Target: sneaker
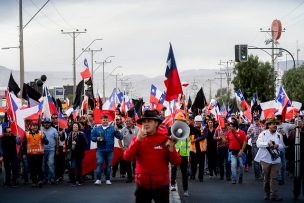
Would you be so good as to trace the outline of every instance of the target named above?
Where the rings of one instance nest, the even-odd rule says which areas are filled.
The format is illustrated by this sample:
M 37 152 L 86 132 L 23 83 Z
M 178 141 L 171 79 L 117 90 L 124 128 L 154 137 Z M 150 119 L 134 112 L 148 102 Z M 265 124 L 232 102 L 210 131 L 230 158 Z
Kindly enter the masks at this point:
M 232 184 L 236 184 L 236 180 L 232 180 Z
M 170 185 L 170 191 L 176 191 L 176 185 Z
M 38 187 L 38 184 L 32 183 L 32 187 Z
M 106 180 L 106 184 L 109 185 L 111 185 L 112 184 L 110 180 Z
M 240 177 L 238 181 L 239 184 L 242 184 L 243 180 L 241 177 Z
M 76 185 L 81 186 L 82 184 L 78 181 L 76 181 Z
M 63 182 L 63 178 L 61 177 L 59 177 L 56 181 L 57 183 L 62 182 Z
M 187 191 L 184 192 L 184 197 L 189 197 L 189 192 Z
M 97 185 L 101 185 L 101 180 L 96 180 L 94 184 Z
M 270 200 L 270 199 L 269 195 L 265 195 L 264 198 L 264 200 Z

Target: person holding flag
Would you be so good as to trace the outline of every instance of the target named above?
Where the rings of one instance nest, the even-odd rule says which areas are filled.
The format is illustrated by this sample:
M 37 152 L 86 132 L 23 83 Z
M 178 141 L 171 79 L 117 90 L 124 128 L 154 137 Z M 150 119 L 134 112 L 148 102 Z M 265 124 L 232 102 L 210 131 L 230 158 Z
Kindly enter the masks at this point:
M 226 136 L 229 131 L 228 124 L 228 122 L 226 118 L 224 118 L 224 127 L 219 127 L 215 130 L 214 137 L 214 138 L 217 142 L 217 153 L 218 163 L 220 171 L 220 179 L 223 180 L 224 178 L 224 171 L 225 173 L 227 182 L 231 180 L 231 172 L 230 161 L 228 161 L 228 144 L 222 140 L 226 137 Z
M 29 158 L 28 159 L 29 161 L 30 171 L 32 182 L 32 187 L 38 187 L 36 186 L 42 187 L 43 183 L 43 179 L 42 164 L 44 153 L 44 146 L 45 144 L 49 144 L 49 142 L 46 136 L 42 132 L 38 130 L 38 121 L 32 121 L 30 128 L 30 129 L 26 134 L 22 143 L 23 155 L 23 159 Z
M 102 122 L 100 126 L 95 127 L 92 131 L 91 135 L 91 139 L 93 142 L 97 142 L 96 158 L 97 160 L 97 168 L 96 173 L 97 179 L 94 184 L 96 185 L 100 185 L 101 183 L 102 168 L 104 161 L 106 164 L 105 174 L 106 178 L 106 182 L 107 186 L 112 184 L 110 180 L 111 169 L 111 165 L 113 157 L 114 145 L 114 136 L 118 139 L 122 139 L 121 133 L 119 131 L 117 126 L 109 125 L 108 116 L 104 114 L 103 116 L 102 114 Z

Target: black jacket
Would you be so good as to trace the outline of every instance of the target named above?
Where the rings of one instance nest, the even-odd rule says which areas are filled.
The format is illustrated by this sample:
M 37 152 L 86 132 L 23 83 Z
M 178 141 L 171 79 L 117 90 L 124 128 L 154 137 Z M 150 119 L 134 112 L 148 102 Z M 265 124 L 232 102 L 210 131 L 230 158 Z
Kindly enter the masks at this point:
M 17 158 L 17 154 L 16 145 L 17 144 L 16 139 L 17 139 L 16 136 L 3 136 L 1 140 L 1 146 L 3 151 L 3 155 L 4 159 L 15 159 Z

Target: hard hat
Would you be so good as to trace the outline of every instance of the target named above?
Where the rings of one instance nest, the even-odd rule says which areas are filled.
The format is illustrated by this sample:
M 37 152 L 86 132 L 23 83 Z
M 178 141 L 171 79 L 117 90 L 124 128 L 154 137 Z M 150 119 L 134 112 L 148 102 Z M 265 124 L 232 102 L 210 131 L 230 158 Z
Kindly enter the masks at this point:
M 195 116 L 194 121 L 200 121 L 201 122 L 202 121 L 202 117 L 200 115 L 196 115 L 198 116 Z
M 177 113 L 174 117 L 174 120 L 177 120 L 186 121 L 186 119 L 185 115 L 181 112 Z

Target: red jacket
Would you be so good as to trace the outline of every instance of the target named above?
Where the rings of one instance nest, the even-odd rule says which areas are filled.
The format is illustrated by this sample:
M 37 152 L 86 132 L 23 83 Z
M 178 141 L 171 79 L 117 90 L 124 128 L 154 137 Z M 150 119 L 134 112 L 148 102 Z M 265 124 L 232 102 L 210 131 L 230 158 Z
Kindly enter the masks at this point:
M 142 141 L 138 141 L 134 136 L 131 143 L 124 153 L 124 159 L 128 161 L 136 160 L 135 178 L 135 182 L 142 187 L 149 189 L 154 189 L 169 185 L 169 168 L 168 166 L 169 162 L 175 166 L 179 166 L 181 162 L 180 156 L 175 149 L 171 153 L 166 145 L 166 143 L 169 138 L 166 134 L 167 134 L 167 130 L 162 129 L 158 128 L 156 134 L 145 137 Z

